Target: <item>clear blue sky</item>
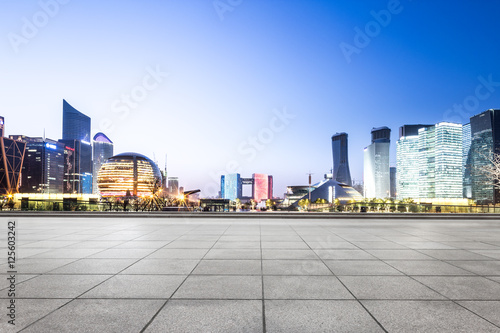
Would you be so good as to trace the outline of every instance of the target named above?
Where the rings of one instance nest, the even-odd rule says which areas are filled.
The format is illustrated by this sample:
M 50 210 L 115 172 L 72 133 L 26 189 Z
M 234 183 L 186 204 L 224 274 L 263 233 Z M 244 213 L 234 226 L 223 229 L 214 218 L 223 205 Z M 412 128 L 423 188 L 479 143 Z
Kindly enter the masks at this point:
M 92 118 L 92 134 L 102 130 L 115 142 L 115 153 L 135 151 L 156 159 L 162 168 L 168 153 L 169 176 L 178 176 L 186 189 L 201 188 L 204 195 L 214 194 L 219 175 L 237 166 L 242 176 L 249 177 L 253 172 L 274 174 L 276 195 L 283 195 L 286 185 L 306 184 L 308 171 L 314 172 L 313 181 L 319 181 L 332 166 L 331 135 L 337 132 L 348 132 L 351 173 L 354 179 L 362 179 L 363 148 L 370 143 L 371 127 L 387 126 L 392 129 L 392 161 L 395 165 L 395 147 L 399 125 L 415 123 L 434 123 L 444 120 L 466 122 L 469 116 L 500 105 L 500 42 L 498 20 L 500 1 L 373 1 L 222 0 L 130 1 L 36 1 L 0 0 L 0 87 L 7 134 L 42 136 L 45 128 L 46 138 L 61 138 L 62 98 Z M 466 112 L 446 111 L 465 102 L 469 103 Z M 295 117 L 282 121 L 274 117 L 284 110 Z M 371 39 L 356 38 L 357 31 L 367 29 Z M 493 82 L 477 90 L 480 76 Z M 358 42 L 356 51 L 346 58 L 341 46 L 352 51 Z M 376 25 L 371 11 L 378 13 L 383 10 Z M 132 93 L 136 97 L 127 103 L 121 99 Z M 158 71 L 155 81 L 148 72 Z

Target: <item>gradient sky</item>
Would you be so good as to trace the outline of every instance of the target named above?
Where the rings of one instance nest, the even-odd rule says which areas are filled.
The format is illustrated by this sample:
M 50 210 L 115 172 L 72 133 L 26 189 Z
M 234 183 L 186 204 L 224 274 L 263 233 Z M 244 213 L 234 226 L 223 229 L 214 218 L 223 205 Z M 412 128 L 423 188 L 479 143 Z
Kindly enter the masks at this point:
M 352 178 L 362 180 L 363 148 L 370 144 L 371 127 L 387 126 L 392 129 L 391 165 L 396 165 L 395 147 L 399 125 L 416 123 L 435 123 L 445 120 L 466 123 L 468 117 L 490 108 L 500 108 L 500 41 L 498 23 L 500 1 L 399 1 L 328 1 L 266 0 L 64 1 L 46 0 L 38 1 L 0 0 L 0 87 L 7 134 L 24 134 L 59 139 L 62 134 L 62 99 L 92 118 L 92 135 L 101 130 L 115 142 L 115 153 L 135 151 L 156 159 L 161 169 L 168 153 L 168 176 L 178 176 L 185 189 L 200 188 L 205 196 L 214 194 L 219 185 L 219 176 L 236 168 L 245 178 L 254 173 L 274 174 L 274 195 L 282 196 L 287 186 L 307 183 L 307 172 L 313 172 L 313 181 L 319 181 L 332 166 L 331 137 L 335 132 L 347 132 L 349 136 L 349 155 Z M 370 29 L 369 41 L 358 38 L 357 52 L 346 58 L 340 45 L 355 45 L 356 31 Z M 372 13 L 393 9 L 390 19 L 376 26 Z M 138 100 L 126 107 L 121 98 L 134 93 Z M 280 122 L 275 114 L 284 112 L 294 116 Z M 156 82 L 148 76 L 151 71 L 161 72 Z M 466 108 L 459 113 L 452 107 L 466 103 Z

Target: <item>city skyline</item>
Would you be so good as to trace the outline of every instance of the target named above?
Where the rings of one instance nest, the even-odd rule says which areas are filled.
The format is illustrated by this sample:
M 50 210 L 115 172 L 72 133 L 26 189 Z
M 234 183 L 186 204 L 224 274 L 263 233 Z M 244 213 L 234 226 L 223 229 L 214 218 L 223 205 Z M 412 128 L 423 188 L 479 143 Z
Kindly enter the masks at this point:
M 395 142 L 398 128 L 406 124 L 452 122 L 467 123 L 469 117 L 500 105 L 500 75 L 495 56 L 499 50 L 494 21 L 500 3 L 457 3 L 453 5 L 404 1 L 383 1 L 364 4 L 290 1 L 286 3 L 244 2 L 228 11 L 219 11 L 209 2 L 191 4 L 154 2 L 147 4 L 109 2 L 105 4 L 90 1 L 83 4 L 74 2 L 28 1 L 20 3 L 5 2 L 0 31 L 4 37 L 0 45 L 6 60 L 0 65 L 4 74 L 0 87 L 5 94 L 3 115 L 7 120 L 6 135 L 19 134 L 35 137 L 61 138 L 61 100 L 66 99 L 72 106 L 92 119 L 91 136 L 103 131 L 115 144 L 115 153 L 134 151 L 156 160 L 161 167 L 167 153 L 169 174 L 176 176 L 186 188 L 200 188 L 205 196 L 219 187 L 220 175 L 233 172 L 227 168 L 236 165 L 240 174 L 259 172 L 275 175 L 274 190 L 280 197 L 286 186 L 307 184 L 307 171 L 313 172 L 313 182 L 318 182 L 332 167 L 330 136 L 338 132 L 349 133 L 349 163 L 352 179 L 362 180 L 364 150 L 372 127 L 386 126 L 392 129 L 390 166 L 396 165 Z M 28 23 L 39 25 L 30 37 L 23 33 Z M 12 40 L 16 34 L 27 41 L 17 44 Z M 122 95 L 135 95 L 136 99 L 127 101 Z M 46 12 L 47 22 L 35 21 L 43 17 Z M 145 141 L 154 143 L 143 149 Z M 58 3 L 50 10 L 48 3 Z

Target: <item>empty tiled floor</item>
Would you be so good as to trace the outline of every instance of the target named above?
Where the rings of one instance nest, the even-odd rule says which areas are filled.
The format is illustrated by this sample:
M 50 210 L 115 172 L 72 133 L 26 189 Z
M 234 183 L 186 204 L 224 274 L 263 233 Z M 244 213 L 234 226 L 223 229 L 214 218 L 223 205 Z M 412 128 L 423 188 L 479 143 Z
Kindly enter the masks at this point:
M 236 218 L 219 219 L 211 218 L 18 218 L 17 225 L 16 327 L 6 323 L 6 310 L 9 303 L 6 258 L 7 218 L 0 218 L 2 228 L 0 270 L 0 332 L 328 332 L 500 332 L 500 221 L 421 220 L 409 218 L 396 220 L 354 219 L 268 219 L 262 214 L 262 219 Z

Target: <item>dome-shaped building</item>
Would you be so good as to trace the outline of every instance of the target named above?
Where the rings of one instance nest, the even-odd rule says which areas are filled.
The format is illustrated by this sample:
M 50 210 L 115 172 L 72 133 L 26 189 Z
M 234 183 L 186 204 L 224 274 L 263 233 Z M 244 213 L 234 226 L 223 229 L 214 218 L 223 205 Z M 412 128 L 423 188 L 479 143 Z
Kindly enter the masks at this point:
M 102 164 L 97 176 L 97 183 L 99 191 L 103 197 L 117 196 L 121 197 L 126 195 L 128 190 L 134 196 L 151 195 L 155 186 L 160 186 L 162 179 L 161 172 L 155 163 L 147 157 L 141 154 L 126 152 L 110 157 L 106 162 Z

